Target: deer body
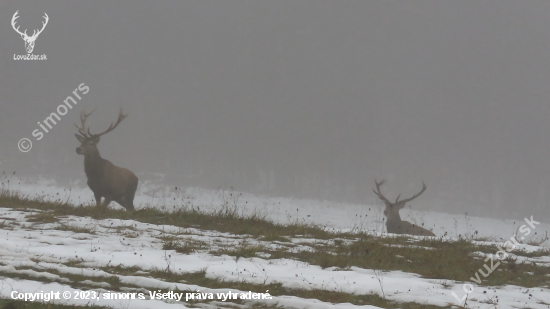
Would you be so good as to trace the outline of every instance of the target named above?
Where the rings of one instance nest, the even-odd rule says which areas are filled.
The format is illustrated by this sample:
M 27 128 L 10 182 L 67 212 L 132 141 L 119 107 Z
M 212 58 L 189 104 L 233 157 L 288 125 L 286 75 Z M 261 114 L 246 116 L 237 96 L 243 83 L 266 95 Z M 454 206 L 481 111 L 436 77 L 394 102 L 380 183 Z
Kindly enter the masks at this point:
M 138 183 L 138 179 L 136 175 L 128 169 L 116 166 L 109 161 L 102 158 L 97 147 L 101 135 L 105 134 L 113 130 L 124 117 L 121 110 L 118 121 L 113 127 L 113 123 L 108 130 L 100 134 L 96 134 L 86 133 L 84 124 L 86 119 L 91 113 L 87 114 L 83 111 L 81 115 L 82 127 L 78 131 L 83 135 L 75 135 L 82 145 L 76 149 L 77 154 L 84 155 L 84 169 L 88 180 L 87 184 L 94 194 L 97 206 L 106 208 L 111 201 L 115 201 L 128 210 L 134 210 L 133 202 Z M 100 198 L 104 198 L 103 206 Z
M 402 221 L 398 211 L 405 207 L 406 203 L 420 196 L 426 189 L 426 186 L 423 182 L 423 186 L 422 190 L 411 198 L 399 201 L 399 195 L 394 203 L 390 201 L 380 192 L 380 186 L 386 182 L 384 179 L 380 182 L 375 181 L 376 185 L 376 190 L 373 190 L 374 192 L 386 206 L 384 213 L 387 219 L 386 222 L 387 233 L 404 234 L 426 236 L 435 236 L 434 233 L 424 228 L 406 221 Z
M 395 216 L 388 214 L 384 211 L 387 219 L 386 223 L 387 231 L 388 233 L 401 234 L 415 235 L 426 236 L 435 236 L 434 233 L 424 228 L 406 221 L 401 220 L 399 213 Z

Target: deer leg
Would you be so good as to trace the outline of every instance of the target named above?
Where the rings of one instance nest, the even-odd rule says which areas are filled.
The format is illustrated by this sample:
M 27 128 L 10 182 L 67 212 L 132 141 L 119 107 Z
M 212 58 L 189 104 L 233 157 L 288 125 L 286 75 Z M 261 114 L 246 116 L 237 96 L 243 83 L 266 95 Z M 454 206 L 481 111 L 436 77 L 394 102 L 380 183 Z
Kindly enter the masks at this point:
M 132 193 L 133 194 L 128 194 L 125 198 L 125 203 L 124 207 L 128 210 L 134 210 L 133 200 L 134 198 L 134 194 Z
M 108 208 L 108 206 L 112 200 L 112 198 L 110 197 L 105 197 L 102 207 L 102 208 L 106 208 L 104 209 Z
M 127 192 L 126 190 L 126 195 L 124 196 L 125 204 L 123 205 L 127 210 L 132 211 L 135 209 L 133 203 L 133 202 L 137 188 L 138 182 L 137 177 L 134 176 L 135 179 L 133 179 L 128 187 Z
M 115 200 L 115 201 L 123 207 L 127 209 L 128 210 L 126 198 L 127 197 L 123 196 L 119 198 Z
M 96 202 L 96 207 L 99 207 L 101 204 L 101 196 L 97 194 L 94 193 L 95 198 Z

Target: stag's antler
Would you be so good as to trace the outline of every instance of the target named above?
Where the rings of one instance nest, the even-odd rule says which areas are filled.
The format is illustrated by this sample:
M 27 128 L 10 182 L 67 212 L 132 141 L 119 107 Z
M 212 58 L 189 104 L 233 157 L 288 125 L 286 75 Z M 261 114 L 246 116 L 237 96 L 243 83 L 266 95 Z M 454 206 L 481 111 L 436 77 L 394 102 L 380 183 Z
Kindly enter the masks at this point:
M 372 191 L 387 205 L 403 205 L 411 201 L 419 196 L 425 191 L 427 187 L 423 181 L 423 187 L 420 192 L 419 192 L 410 198 L 402 200 L 399 200 L 400 195 L 399 194 L 394 203 L 390 201 L 381 193 L 380 188 L 386 181 L 384 178 L 383 180 L 379 182 L 375 180 L 376 188 L 377 189 Z
M 27 30 L 26 28 L 24 32 L 19 31 L 19 27 L 18 25 L 16 29 L 16 19 L 20 17 L 19 15 L 18 17 L 18 11 L 16 11 L 13 16 L 11 22 L 13 29 L 23 37 L 26 38 L 30 38 L 34 39 L 43 31 L 49 20 L 48 14 L 44 13 L 45 22 L 42 22 L 42 29 L 38 30 L 33 30 L 33 34 L 29 37 L 26 32 Z
M 16 11 L 13 16 L 12 19 L 11 24 L 14 30 L 22 36 L 27 36 L 26 32 L 27 30 L 24 32 L 19 31 L 19 25 L 16 29 L 15 23 L 16 25 L 16 19 L 20 17 L 20 16 L 16 15 L 18 14 L 18 11 Z
M 95 134 L 91 134 L 88 127 L 87 133 L 88 131 L 88 134 L 96 136 L 100 136 L 108 133 L 115 129 L 118 125 L 124 118 L 128 116 L 127 114 L 125 115 L 123 114 L 123 110 L 121 106 L 119 113 L 116 123 L 111 123 L 111 124 L 108 129 L 101 133 Z
M 94 112 L 96 108 L 94 108 L 90 113 L 86 113 L 85 110 L 85 109 L 81 111 L 80 117 L 81 123 L 81 127 L 79 127 L 76 123 L 74 124 L 77 128 L 80 134 L 84 137 L 89 138 L 91 135 L 89 131 L 89 127 L 87 130 L 88 133 L 86 133 L 86 128 L 85 123 L 87 118 Z
M 44 13 L 45 16 L 42 17 L 46 19 L 44 20 L 46 21 L 42 22 L 42 29 L 38 30 L 33 30 L 33 35 L 31 37 L 35 38 L 36 37 L 43 31 L 49 20 L 48 14 Z M 35 33 L 36 31 L 36 35 Z
M 404 200 L 398 201 L 398 199 L 396 199 L 396 203 L 407 203 L 411 201 L 421 195 L 427 188 L 427 187 L 423 181 L 423 187 L 420 192 L 419 192 L 410 198 Z M 399 199 L 399 196 L 398 197 Z
M 393 203 L 389 201 L 386 197 L 384 197 L 380 190 L 380 186 L 387 182 L 386 181 L 385 179 L 384 179 L 379 182 L 375 180 L 376 188 L 376 190 L 373 189 L 373 191 L 384 203 L 388 204 L 393 204 Z

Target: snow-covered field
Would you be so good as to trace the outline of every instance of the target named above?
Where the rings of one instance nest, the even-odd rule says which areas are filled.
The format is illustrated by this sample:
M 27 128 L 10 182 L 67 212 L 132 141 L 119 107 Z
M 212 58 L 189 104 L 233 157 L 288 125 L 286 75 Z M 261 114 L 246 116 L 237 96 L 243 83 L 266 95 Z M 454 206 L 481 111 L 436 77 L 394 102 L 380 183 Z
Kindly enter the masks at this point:
M 248 214 L 255 212 L 266 214 L 268 219 L 280 223 L 286 223 L 297 220 L 305 222 L 310 222 L 338 230 L 346 231 L 357 230 L 366 230 L 378 232 L 385 232 L 383 209 L 382 205 L 369 205 L 338 203 L 329 201 L 285 198 L 272 198 L 236 192 L 228 188 L 217 190 L 209 190 L 198 188 L 185 188 L 155 184 L 150 182 L 141 182 L 134 203 L 137 209 L 146 206 L 169 211 L 174 208 L 189 203 L 198 206 L 203 210 L 216 209 L 226 200 L 239 206 L 243 213 Z M 493 237 L 497 239 L 507 240 L 514 234 L 519 226 L 525 224 L 524 218 L 531 218 L 531 213 L 525 213 L 523 218 L 518 218 L 514 220 L 501 220 L 435 212 L 424 212 L 406 208 L 400 211 L 402 219 L 432 229 L 437 236 L 447 235 L 453 237 L 472 235 L 477 231 L 477 237 Z M 10 179 L 10 188 L 31 197 L 40 196 L 48 200 L 59 200 L 68 201 L 73 204 L 86 204 L 95 205 L 93 194 L 85 183 L 76 184 L 70 187 L 59 187 L 54 180 L 40 179 L 30 181 L 14 177 Z M 539 235 L 545 231 L 550 231 L 550 223 L 541 223 L 535 232 Z M 120 207 L 114 201 L 110 207 Z M 235 200 L 230 194 L 236 195 Z
M 316 289 L 349 293 L 382 295 L 381 284 L 385 297 L 391 300 L 443 306 L 458 305 L 453 292 L 460 298 L 464 295 L 464 283 L 470 284 L 475 288 L 468 296 L 468 308 L 494 308 L 493 302 L 498 298 L 498 308 L 550 308 L 550 288 L 529 289 L 508 285 L 497 287 L 478 287 L 472 282 L 456 282 L 449 280 L 420 278 L 417 274 L 398 271 L 383 272 L 377 276 L 374 270 L 355 267 L 342 271 L 288 259 L 246 258 L 237 259 L 226 255 L 217 256 L 204 252 L 185 254 L 162 250 L 162 237 L 184 235 L 188 239 L 220 247 L 235 246 L 244 241 L 253 244 L 263 241 L 239 235 L 166 225 L 161 226 L 134 221 L 113 219 L 98 220 L 90 218 L 66 216 L 60 222 L 48 223 L 29 222 L 29 212 L 0 208 L 0 223 L 9 224 L 9 228 L 0 229 L 0 238 L 3 242 L 0 251 L 0 273 L 11 273 L 10 278 L 0 279 L 0 298 L 9 298 L 13 291 L 25 293 L 78 291 L 67 284 L 67 275 L 81 275 L 96 279 L 82 283 L 97 291 L 109 292 L 110 284 L 99 279 L 113 277 L 105 268 L 111 266 L 140 267 L 144 275 L 118 276 L 124 291 L 142 293 L 148 297 L 150 292 L 160 289 L 191 291 L 216 294 L 230 291 L 230 286 L 226 289 L 212 289 L 182 282 L 170 282 L 148 276 L 148 271 L 167 268 L 179 272 L 194 272 L 205 271 L 208 278 L 223 278 L 229 281 L 245 281 L 259 285 L 280 282 L 286 287 L 300 289 Z M 268 219 L 280 223 L 297 221 L 310 222 L 332 229 L 347 231 L 369 231 L 379 234 L 384 233 L 382 207 L 375 205 L 357 205 L 322 201 L 264 197 L 224 190 L 207 190 L 196 188 L 181 188 L 145 183 L 140 186 L 135 203 L 136 207 L 153 206 L 167 211 L 186 204 L 205 210 L 218 208 L 225 201 L 237 205 L 243 213 L 259 212 L 266 214 Z M 451 238 L 477 233 L 477 237 L 491 237 L 497 241 L 509 239 L 524 222 L 522 217 L 515 220 L 498 220 L 403 209 L 401 218 L 427 226 L 439 237 Z M 47 200 L 67 200 L 74 204 L 93 204 L 93 195 L 87 187 L 77 186 L 63 188 L 47 180 L 31 181 L 14 178 L 9 179 L 9 188 L 31 197 L 39 196 Z M 189 303 L 153 299 L 110 300 L 101 298 L 93 303 L 120 308 L 180 308 L 184 306 L 210 308 L 234 308 L 239 306 L 219 300 Z M 273 296 L 272 299 L 254 300 L 269 305 L 277 304 L 286 308 L 378 308 L 365 305 L 340 304 L 336 305 L 315 300 L 290 296 Z M 536 257 L 519 257 L 518 262 L 533 262 L 550 268 L 550 256 Z M 547 223 L 540 223 L 531 235 L 540 238 L 550 227 Z M 89 304 L 89 300 L 71 299 L 57 302 L 79 305 Z M 309 240 L 296 238 L 293 243 L 307 249 Z M 527 252 L 540 249 L 529 245 L 519 245 Z M 39 278 L 48 278 L 56 282 L 44 283 Z M 268 242 L 266 246 L 279 246 L 278 242 Z M 4 190 L 8 187 L 7 178 L 3 183 Z M 13 279 L 17 274 L 27 279 Z M 61 227 L 78 227 L 78 233 L 74 229 Z M 113 202 L 110 207 L 121 207 Z M 524 217 L 531 218 L 527 212 Z

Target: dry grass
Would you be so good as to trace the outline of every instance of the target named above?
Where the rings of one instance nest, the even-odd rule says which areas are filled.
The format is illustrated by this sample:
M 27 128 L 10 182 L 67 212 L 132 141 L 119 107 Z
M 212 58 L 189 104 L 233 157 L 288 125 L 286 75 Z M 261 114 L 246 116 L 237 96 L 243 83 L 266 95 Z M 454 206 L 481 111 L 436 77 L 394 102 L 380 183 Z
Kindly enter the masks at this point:
M 240 214 L 237 208 L 227 206 L 215 211 L 203 211 L 193 207 L 185 207 L 169 212 L 148 208 L 130 212 L 122 210 L 108 209 L 102 212 L 93 207 L 74 206 L 63 202 L 47 202 L 40 198 L 30 199 L 4 191 L 0 193 L 0 207 L 31 211 L 26 220 L 41 223 L 58 222 L 61 216 L 85 216 L 100 219 L 111 218 L 133 220 L 145 223 L 189 227 L 250 236 L 252 241 L 242 241 L 238 246 L 211 249 L 209 244 L 182 235 L 161 237 L 162 249 L 187 254 L 199 251 L 233 256 L 237 259 L 256 257 L 259 252 L 269 253 L 271 259 L 288 258 L 302 261 L 325 268 L 334 267 L 334 271 L 345 271 L 355 267 L 385 271 L 397 270 L 418 274 L 426 278 L 469 282 L 485 263 L 478 253 L 493 254 L 500 250 L 495 246 L 478 244 L 472 239 L 461 239 L 457 241 L 448 241 L 441 238 L 425 238 L 418 241 L 406 236 L 390 237 L 378 237 L 366 234 L 332 232 L 315 225 L 294 222 L 286 225 L 274 223 L 257 214 L 247 215 Z M 368 304 L 386 308 L 441 308 L 411 303 L 400 304 L 386 300 L 376 295 L 358 295 L 336 291 L 316 290 L 294 290 L 286 288 L 281 283 L 271 282 L 256 284 L 245 282 L 227 281 L 223 278 L 207 278 L 203 272 L 189 274 L 178 273 L 168 268 L 149 272 L 152 277 L 177 282 L 183 280 L 188 283 L 213 288 L 229 287 L 247 291 L 265 292 L 269 288 L 271 295 L 290 295 L 337 303 L 348 302 L 359 305 Z M 550 287 L 549 268 L 531 263 L 519 263 L 511 257 L 502 261 L 496 270 L 489 277 L 480 276 L 482 286 L 494 286 L 513 284 L 529 288 L 536 287 Z M 312 250 L 296 251 L 295 241 L 301 238 L 315 238 L 317 242 L 306 244 Z M 60 224 L 55 228 L 93 234 L 95 230 Z M 103 268 L 113 274 L 128 274 L 140 270 L 118 267 Z M 132 226 L 122 226 L 112 230 L 122 234 L 137 233 Z M 547 255 L 549 250 L 542 250 L 534 253 L 514 252 L 527 257 Z M 12 223 L 4 219 L 2 225 L 8 229 Z M 112 282 L 114 291 L 118 288 L 116 282 Z M 278 246 L 268 246 L 271 243 L 283 244 Z

